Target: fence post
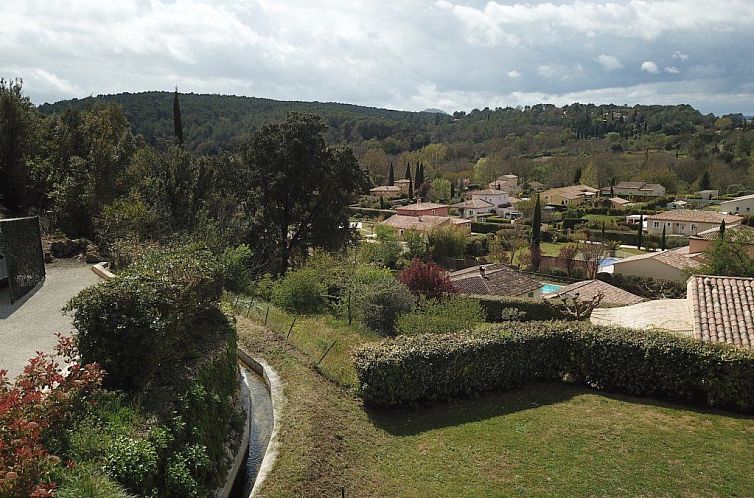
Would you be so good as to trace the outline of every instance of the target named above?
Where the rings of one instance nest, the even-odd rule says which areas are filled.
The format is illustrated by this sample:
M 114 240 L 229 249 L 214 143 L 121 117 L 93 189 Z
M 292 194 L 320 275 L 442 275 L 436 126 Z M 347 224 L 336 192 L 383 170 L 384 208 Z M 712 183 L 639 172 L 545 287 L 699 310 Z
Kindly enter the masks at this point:
M 316 365 L 318 366 L 327 355 L 337 342 L 337 340 L 335 340 L 330 346 L 319 360 Z
M 296 318 L 298 317 L 294 317 L 294 318 L 291 325 L 289 329 L 289 331 L 286 337 L 286 339 L 287 341 L 289 337 L 296 322 Z
M 267 325 L 269 310 L 269 305 L 268 305 L 266 310 L 264 323 L 265 327 Z

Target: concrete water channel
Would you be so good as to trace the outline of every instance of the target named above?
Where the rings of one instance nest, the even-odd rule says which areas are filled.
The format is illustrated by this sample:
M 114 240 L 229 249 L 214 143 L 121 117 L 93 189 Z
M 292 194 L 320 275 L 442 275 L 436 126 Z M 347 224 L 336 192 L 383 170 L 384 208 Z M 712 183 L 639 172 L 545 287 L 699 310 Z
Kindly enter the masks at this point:
M 272 402 L 269 390 L 263 378 L 258 374 L 242 365 L 248 380 L 250 395 L 251 415 L 249 419 L 250 428 L 249 437 L 249 443 L 245 460 L 237 476 L 230 494 L 228 498 L 246 498 L 250 496 L 252 490 L 269 443 L 274 425 L 274 416 Z

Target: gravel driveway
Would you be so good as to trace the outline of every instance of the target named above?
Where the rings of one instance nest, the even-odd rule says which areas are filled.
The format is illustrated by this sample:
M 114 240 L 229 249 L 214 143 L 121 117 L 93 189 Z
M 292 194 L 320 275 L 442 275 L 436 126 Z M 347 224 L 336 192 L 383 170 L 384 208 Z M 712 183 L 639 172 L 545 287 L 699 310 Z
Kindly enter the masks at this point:
M 11 379 L 21 372 L 28 359 L 34 356 L 37 351 L 51 352 L 56 343 L 55 332 L 70 333 L 73 329 L 70 317 L 63 315 L 61 309 L 66 305 L 67 301 L 83 289 L 99 282 L 99 277 L 91 271 L 90 266 L 79 262 L 65 260 L 46 265 L 46 278 L 43 285 L 35 292 L 13 305 L 9 304 L 8 287 L 0 289 L 0 369 L 8 370 Z

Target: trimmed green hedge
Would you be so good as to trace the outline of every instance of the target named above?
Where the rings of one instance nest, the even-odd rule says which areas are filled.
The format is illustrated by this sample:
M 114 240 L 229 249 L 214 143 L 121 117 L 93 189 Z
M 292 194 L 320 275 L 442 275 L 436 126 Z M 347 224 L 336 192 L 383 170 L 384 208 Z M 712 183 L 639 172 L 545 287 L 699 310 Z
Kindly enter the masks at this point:
M 508 315 L 507 310 L 514 309 L 518 311 L 517 321 L 563 320 L 567 318 L 563 313 L 548 305 L 541 299 L 510 297 L 503 297 L 481 296 L 479 297 L 466 297 L 466 299 L 471 299 L 478 300 L 481 306 L 485 322 L 495 323 L 505 321 Z
M 430 335 L 403 337 L 363 346 L 354 352 L 355 364 L 360 382 L 360 392 L 367 403 L 384 406 L 403 405 L 471 395 L 486 391 L 511 389 L 532 381 L 566 381 L 608 391 L 723 407 L 747 413 L 754 413 L 754 353 L 730 346 L 713 345 L 660 332 L 605 328 L 574 322 L 538 322 L 529 324 L 513 323 L 494 326 L 466 334 Z

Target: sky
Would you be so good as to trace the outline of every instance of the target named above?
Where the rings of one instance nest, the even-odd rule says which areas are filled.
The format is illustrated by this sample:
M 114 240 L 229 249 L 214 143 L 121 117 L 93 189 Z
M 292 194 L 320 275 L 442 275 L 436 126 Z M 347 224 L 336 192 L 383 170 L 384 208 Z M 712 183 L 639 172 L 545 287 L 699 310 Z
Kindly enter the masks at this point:
M 451 111 L 547 103 L 690 104 L 704 112 L 754 114 L 754 0 L 560 0 L 518 3 L 502 1 L 416 0 L 3 0 L 0 4 L 0 77 L 23 77 L 25 92 L 36 104 L 89 95 L 156 90 L 244 95 L 286 100 L 334 101 L 404 110 L 435 108 Z

